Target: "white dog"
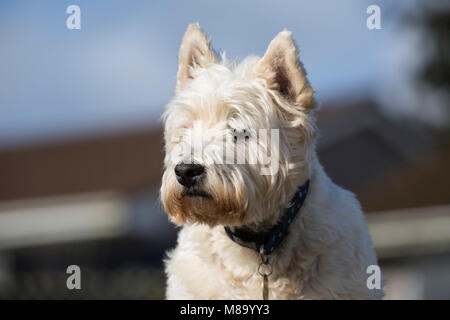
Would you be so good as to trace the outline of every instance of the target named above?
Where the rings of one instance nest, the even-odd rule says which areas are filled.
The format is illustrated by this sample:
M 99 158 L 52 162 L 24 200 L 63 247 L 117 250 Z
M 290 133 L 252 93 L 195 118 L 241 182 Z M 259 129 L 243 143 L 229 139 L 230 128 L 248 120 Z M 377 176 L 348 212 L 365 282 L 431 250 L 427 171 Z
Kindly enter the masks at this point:
M 381 298 L 384 294 L 381 288 L 369 289 L 367 267 L 378 263 L 360 205 L 353 194 L 337 186 L 328 178 L 318 160 L 315 150 L 316 135 L 314 113 L 314 92 L 298 59 L 298 50 L 288 31 L 281 32 L 272 40 L 264 57 L 248 57 L 237 65 L 218 55 L 212 50 L 209 39 L 196 23 L 187 28 L 180 48 L 176 92 L 164 115 L 166 154 L 161 196 L 163 206 L 173 222 L 183 226 L 179 234 L 177 247 L 167 255 L 167 299 L 368 299 Z M 265 131 L 273 133 L 270 142 L 262 136 Z M 224 161 L 224 154 L 232 156 Z

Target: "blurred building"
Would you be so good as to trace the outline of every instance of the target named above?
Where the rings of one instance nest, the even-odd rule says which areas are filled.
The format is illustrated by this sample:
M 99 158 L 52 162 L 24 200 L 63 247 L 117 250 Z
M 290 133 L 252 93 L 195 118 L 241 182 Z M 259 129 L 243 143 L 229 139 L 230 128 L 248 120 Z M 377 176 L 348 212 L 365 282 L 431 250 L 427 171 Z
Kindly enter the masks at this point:
M 0 298 L 163 298 L 165 278 L 162 269 L 164 252 L 175 245 L 176 229 L 169 223 L 159 204 L 158 193 L 162 171 L 163 151 L 162 128 L 156 127 L 70 141 L 64 141 L 0 151 L 0 269 Z M 399 122 L 386 118 L 370 100 L 340 102 L 325 106 L 317 113 L 321 136 L 318 148 L 319 156 L 326 170 L 336 183 L 355 192 L 362 203 L 382 266 L 388 281 L 388 298 L 450 298 L 450 211 L 450 146 L 439 143 L 431 133 L 415 123 Z M 65 268 L 73 263 L 82 266 L 84 288 L 80 291 L 68 291 L 65 286 Z

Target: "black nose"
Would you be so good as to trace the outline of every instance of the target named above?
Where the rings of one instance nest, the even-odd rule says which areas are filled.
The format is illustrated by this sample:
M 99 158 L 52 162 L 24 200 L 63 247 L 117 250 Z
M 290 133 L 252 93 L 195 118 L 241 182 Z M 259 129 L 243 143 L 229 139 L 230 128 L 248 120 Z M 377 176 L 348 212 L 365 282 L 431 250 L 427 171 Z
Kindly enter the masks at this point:
M 181 184 L 186 187 L 189 187 L 195 185 L 199 179 L 198 179 L 200 175 L 202 175 L 205 171 L 203 166 L 198 164 L 186 164 L 180 163 L 182 164 L 177 164 L 175 167 L 175 172 L 177 179 L 177 181 Z

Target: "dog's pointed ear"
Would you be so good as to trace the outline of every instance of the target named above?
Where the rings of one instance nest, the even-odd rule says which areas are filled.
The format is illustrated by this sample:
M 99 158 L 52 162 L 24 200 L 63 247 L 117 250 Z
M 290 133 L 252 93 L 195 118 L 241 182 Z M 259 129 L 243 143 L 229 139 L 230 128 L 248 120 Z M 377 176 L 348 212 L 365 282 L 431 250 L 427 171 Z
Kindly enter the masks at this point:
M 188 26 L 181 43 L 178 59 L 179 63 L 176 88 L 179 90 L 185 81 L 193 78 L 193 73 L 196 68 L 205 68 L 212 63 L 216 63 L 216 58 L 209 39 L 207 35 L 202 31 L 198 23 L 193 23 Z
M 266 79 L 268 84 L 269 88 L 275 90 L 289 102 L 306 109 L 313 108 L 315 104 L 313 96 L 314 92 L 307 79 L 305 70 L 299 60 L 298 55 L 299 51 L 291 36 L 291 32 L 285 29 L 276 36 L 271 42 L 265 54 L 259 62 L 258 70 L 262 77 Z

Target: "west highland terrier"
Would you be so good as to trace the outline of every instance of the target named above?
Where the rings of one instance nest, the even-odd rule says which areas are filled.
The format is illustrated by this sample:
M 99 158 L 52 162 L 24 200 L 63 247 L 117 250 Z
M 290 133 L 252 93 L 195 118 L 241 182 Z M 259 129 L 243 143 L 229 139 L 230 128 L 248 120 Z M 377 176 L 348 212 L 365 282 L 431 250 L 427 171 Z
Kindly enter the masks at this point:
M 361 206 L 354 195 L 334 184 L 325 173 L 317 158 L 315 149 L 316 135 L 314 112 L 315 105 L 314 92 L 307 79 L 305 71 L 298 59 L 298 50 L 289 31 L 282 31 L 273 39 L 263 57 L 250 56 L 238 64 L 226 59 L 225 54 L 219 55 L 212 49 L 209 39 L 197 24 L 191 24 L 184 35 L 179 52 L 179 64 L 175 96 L 170 102 L 164 115 L 165 127 L 165 168 L 161 190 L 161 197 L 164 208 L 174 223 L 183 226 L 179 233 L 177 247 L 167 255 L 167 299 L 380 299 L 384 294 L 380 285 L 369 286 L 367 268 L 378 264 Z

